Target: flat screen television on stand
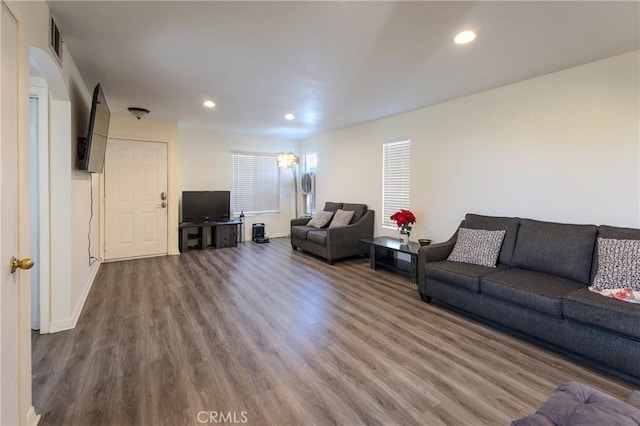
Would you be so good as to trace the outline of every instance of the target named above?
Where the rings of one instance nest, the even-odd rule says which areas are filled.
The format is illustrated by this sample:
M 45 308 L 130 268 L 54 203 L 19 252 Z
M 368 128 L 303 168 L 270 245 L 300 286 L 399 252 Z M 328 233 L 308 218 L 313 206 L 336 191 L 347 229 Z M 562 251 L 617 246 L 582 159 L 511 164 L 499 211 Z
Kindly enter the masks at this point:
M 226 221 L 230 220 L 230 199 L 231 201 L 230 191 L 182 191 L 182 223 L 191 222 Z
M 88 127 L 87 136 L 78 138 L 77 151 L 77 161 L 78 169 L 93 173 L 102 173 L 104 164 L 110 117 L 110 111 L 103 93 L 99 84 L 97 84 L 93 92 L 91 108 Z

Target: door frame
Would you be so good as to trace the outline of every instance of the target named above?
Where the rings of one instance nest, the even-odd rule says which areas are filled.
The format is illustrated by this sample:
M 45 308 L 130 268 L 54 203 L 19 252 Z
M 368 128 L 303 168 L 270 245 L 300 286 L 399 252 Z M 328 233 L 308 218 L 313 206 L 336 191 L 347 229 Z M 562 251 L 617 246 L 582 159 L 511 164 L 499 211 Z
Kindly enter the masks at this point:
M 39 297 L 39 313 L 40 333 L 45 334 L 49 332 L 50 322 L 50 234 L 49 189 L 49 90 L 44 79 L 31 77 L 30 97 L 38 97 L 38 143 L 37 166 L 39 171 L 38 176 L 38 201 L 39 211 L 38 215 L 39 245 L 37 256 L 38 261 Z M 33 167 L 30 159 L 28 167 Z
M 29 194 L 29 80 L 23 78 L 28 67 L 24 54 L 22 38 L 23 24 L 4 1 L 0 0 L 0 9 L 3 18 L 7 16 L 15 22 L 15 32 L 10 34 L 11 46 L 15 49 L 15 53 L 2 58 L 3 68 L 5 60 L 15 75 L 16 99 L 10 99 L 16 114 L 15 123 L 9 123 L 0 118 L 2 128 L 14 126 L 15 149 L 16 221 L 16 245 L 11 254 L 20 257 L 30 255 L 30 220 L 22 220 L 30 216 L 29 198 L 23 195 Z M 10 393 L 15 396 L 14 405 L 10 407 L 16 414 L 18 424 L 37 425 L 39 418 L 32 404 L 31 343 L 30 326 L 31 322 L 30 309 L 31 305 L 30 288 L 27 284 L 28 272 L 16 271 L 17 300 L 15 326 L 18 339 L 16 347 L 11 349 L 16 351 L 15 380 Z M 4 43 L 4 24 L 0 23 L 0 29 Z M 8 259 L 2 258 L 2 263 L 8 270 Z M 4 402 L 5 395 L 0 390 L 0 399 Z M 0 84 L 7 77 L 2 72 Z M 14 417 L 12 410 L 10 415 L 1 418 Z M 10 254 L 3 252 L 3 256 Z M 2 285 L 8 284 L 2 281 Z
M 167 242 L 167 251 L 162 255 L 169 255 L 174 254 L 172 249 L 171 238 L 171 211 L 170 206 L 174 199 L 174 192 L 171 183 L 171 154 L 171 142 L 135 137 L 130 138 L 122 137 L 108 137 L 107 142 L 107 147 L 110 140 L 127 141 L 160 143 L 166 145 L 167 153 L 167 162 L 166 166 L 167 174 L 167 205 Z M 99 188 L 101 196 L 99 202 L 99 239 L 101 242 L 99 249 L 99 256 L 101 261 L 106 262 L 128 260 L 124 258 L 109 260 L 105 260 L 106 231 L 105 210 L 105 173 L 99 173 Z M 141 256 L 132 258 L 156 257 L 159 255 L 151 255 L 149 256 Z M 106 163 L 103 169 L 106 170 Z

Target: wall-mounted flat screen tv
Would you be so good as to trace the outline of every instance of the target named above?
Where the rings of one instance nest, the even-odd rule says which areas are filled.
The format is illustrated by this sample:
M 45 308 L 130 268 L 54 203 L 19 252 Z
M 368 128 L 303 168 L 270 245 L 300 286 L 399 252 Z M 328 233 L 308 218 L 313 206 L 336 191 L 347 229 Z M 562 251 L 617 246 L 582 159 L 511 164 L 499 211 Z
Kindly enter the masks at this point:
M 87 136 L 78 138 L 77 155 L 78 153 L 78 169 L 94 173 L 102 173 L 104 164 L 110 117 L 110 111 L 104 95 L 99 83 L 94 89 L 88 127 Z
M 230 220 L 230 202 L 231 198 L 230 191 L 220 190 L 214 191 L 182 191 L 182 222 L 222 221 Z

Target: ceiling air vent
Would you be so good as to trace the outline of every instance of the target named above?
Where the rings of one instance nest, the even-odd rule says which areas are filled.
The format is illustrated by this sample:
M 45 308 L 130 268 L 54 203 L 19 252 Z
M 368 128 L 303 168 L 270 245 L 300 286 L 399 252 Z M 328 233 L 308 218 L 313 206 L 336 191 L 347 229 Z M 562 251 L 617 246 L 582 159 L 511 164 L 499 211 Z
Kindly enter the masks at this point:
M 60 65 L 62 65 L 62 50 L 63 42 L 61 33 L 52 15 L 50 15 L 49 41 L 49 44 L 54 54 Z

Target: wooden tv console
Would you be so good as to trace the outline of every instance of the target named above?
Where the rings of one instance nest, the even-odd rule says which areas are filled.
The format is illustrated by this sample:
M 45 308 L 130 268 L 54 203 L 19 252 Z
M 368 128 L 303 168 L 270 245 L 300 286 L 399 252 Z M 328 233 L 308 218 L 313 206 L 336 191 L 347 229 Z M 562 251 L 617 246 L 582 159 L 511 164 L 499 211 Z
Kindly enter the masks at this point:
M 203 250 L 209 248 L 217 248 L 236 247 L 240 237 L 240 231 L 241 221 L 233 220 L 228 221 L 213 221 L 191 222 L 184 222 L 179 224 L 179 250 L 184 253 L 189 247 L 189 241 L 197 241 L 197 247 Z

